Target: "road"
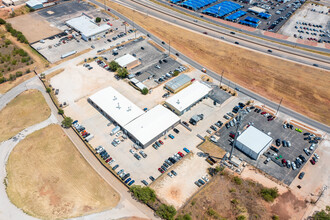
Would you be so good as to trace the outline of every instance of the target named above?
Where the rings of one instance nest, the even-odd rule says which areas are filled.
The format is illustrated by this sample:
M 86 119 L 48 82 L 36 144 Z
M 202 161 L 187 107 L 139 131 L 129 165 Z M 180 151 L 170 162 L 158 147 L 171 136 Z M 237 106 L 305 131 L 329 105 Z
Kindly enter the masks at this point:
M 291 110 L 281 105 L 280 110 L 281 112 L 304 123 L 326 132 L 330 134 L 330 127 L 307 117 Z M 237 85 L 236 87 L 240 90 L 240 94 L 241 93 L 248 96 L 252 99 L 259 101 L 270 107 L 270 108 L 277 109 L 279 104 L 265 98 L 251 91 Z M 183 54 L 180 54 L 180 59 L 186 62 L 190 65 L 197 69 L 205 68 L 195 61 L 189 58 Z M 133 25 L 133 22 L 131 20 L 112 9 L 111 8 L 111 12 L 131 25 Z M 210 70 L 207 70 L 207 74 L 212 77 L 219 81 L 221 80 L 221 76 L 218 74 Z M 144 34 L 148 34 L 148 31 L 144 29 L 140 26 L 134 23 L 135 28 Z M 162 45 L 162 40 L 152 35 L 149 37 L 154 41 L 160 45 Z M 222 82 L 228 86 L 236 84 L 223 77 Z M 94 0 L 90 0 L 92 3 L 104 8 L 105 6 L 101 3 Z M 171 48 L 171 53 L 180 53 L 174 49 L 176 48 Z
M 122 0 L 120 1 L 116 0 L 114 1 L 125 6 L 174 24 L 200 33 L 207 32 L 208 35 L 233 44 L 237 41 L 242 46 L 250 49 L 275 56 L 311 66 L 311 65 L 316 64 L 320 68 L 330 70 L 330 64 L 329 57 L 319 54 L 279 44 L 266 40 L 260 39 L 261 34 L 258 39 L 251 35 L 253 32 L 246 32 L 250 35 L 243 34 L 239 32 L 233 32 L 236 34 L 231 34 L 232 30 L 228 30 L 227 28 L 222 28 L 213 24 L 201 21 L 195 22 L 193 18 L 160 6 L 153 4 L 148 1 Z M 321 52 L 330 53 L 330 50 L 323 48 L 319 48 L 303 45 L 307 49 L 315 49 Z M 289 42 L 281 39 L 280 43 Z M 275 41 L 275 38 L 268 37 L 272 40 Z M 270 48 L 272 52 L 267 52 Z M 296 44 L 292 45 L 296 47 Z M 211 18 L 210 20 L 214 22 Z

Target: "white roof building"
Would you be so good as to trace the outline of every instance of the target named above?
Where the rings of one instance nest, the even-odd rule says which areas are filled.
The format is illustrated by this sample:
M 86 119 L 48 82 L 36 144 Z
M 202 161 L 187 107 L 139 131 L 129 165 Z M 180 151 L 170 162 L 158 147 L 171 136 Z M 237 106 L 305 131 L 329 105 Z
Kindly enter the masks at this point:
M 236 147 L 242 151 L 253 159 L 257 160 L 263 153 L 271 144 L 273 140 L 270 136 L 259 130 L 253 126 L 249 126 L 241 135 L 237 137 Z
M 168 99 L 167 99 L 165 104 L 171 109 L 180 115 L 184 113 L 185 111 L 189 110 L 189 108 L 202 99 L 208 95 L 208 94 L 212 89 L 211 87 L 205 84 L 198 81 L 196 81 L 190 85 Z
M 82 15 L 82 16 L 71 19 L 67 21 L 66 22 L 67 25 L 72 28 L 79 32 L 83 36 L 81 37 L 86 38 L 85 40 L 94 36 L 105 32 L 109 30 L 110 28 L 111 27 L 107 24 L 99 25 L 95 23 L 92 19 L 84 15 Z
M 125 54 L 125 55 L 114 60 L 122 67 L 128 67 L 130 64 L 135 63 L 138 61 L 135 57 L 129 54 Z
M 256 6 L 252 7 L 247 10 L 255 13 L 258 14 L 263 12 L 263 14 L 266 10 Z
M 145 112 L 117 91 L 111 87 L 106 88 L 101 90 L 89 97 L 89 99 L 95 107 L 97 107 L 105 113 L 111 118 L 115 121 L 121 126 L 123 127 L 131 121 L 145 113 Z
M 169 110 L 161 105 L 157 105 L 157 106 L 151 109 L 142 115 L 132 121 L 125 126 L 124 125 L 124 129 L 140 143 L 143 147 L 149 145 L 156 140 L 161 136 L 164 135 L 169 128 L 173 128 L 180 120 L 180 118 Z

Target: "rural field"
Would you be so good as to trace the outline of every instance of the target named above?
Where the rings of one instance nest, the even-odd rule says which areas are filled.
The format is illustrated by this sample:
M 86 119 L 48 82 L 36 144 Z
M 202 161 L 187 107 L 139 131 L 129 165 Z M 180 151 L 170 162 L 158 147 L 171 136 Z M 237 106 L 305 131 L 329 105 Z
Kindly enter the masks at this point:
M 220 74 L 224 70 L 224 77 L 272 100 L 278 103 L 283 96 L 283 105 L 305 115 L 328 125 L 330 125 L 329 111 L 330 99 L 330 75 L 328 71 L 287 61 L 229 44 L 195 32 L 190 31 L 146 15 L 140 13 L 115 3 L 111 2 L 111 7 L 115 10 L 129 18 L 133 18 L 136 23 L 161 39 L 165 41 L 171 40 L 171 45 L 182 53 L 210 69 Z
M 244 219 L 243 216 L 247 219 L 271 219 L 277 216 L 281 219 L 288 219 L 292 216 L 298 216 L 297 213 L 299 213 L 306 208 L 305 202 L 297 199 L 291 192 L 286 192 L 278 197 L 272 202 L 266 202 L 261 195 L 261 190 L 265 188 L 262 185 L 250 180 L 245 180 L 231 174 L 224 170 L 218 174 L 199 192 L 195 196 L 191 198 L 189 203 L 188 203 L 178 211 L 178 215 L 189 214 L 191 215 L 192 219 Z
M 15 135 L 19 132 L 28 127 L 41 122 L 47 119 L 50 115 L 50 109 L 47 104 L 43 96 L 40 91 L 36 90 L 27 90 L 22 93 L 15 98 L 4 108 L 0 112 L 0 142 L 8 139 Z
M 58 219 L 69 218 L 91 214 L 111 209 L 117 205 L 120 199 L 119 194 L 104 181 L 95 171 L 81 155 L 63 131 L 59 125 L 52 125 L 35 132 L 28 136 L 16 146 L 10 155 L 6 166 L 7 174 L 7 194 L 12 203 L 25 212 L 35 217 L 43 219 Z

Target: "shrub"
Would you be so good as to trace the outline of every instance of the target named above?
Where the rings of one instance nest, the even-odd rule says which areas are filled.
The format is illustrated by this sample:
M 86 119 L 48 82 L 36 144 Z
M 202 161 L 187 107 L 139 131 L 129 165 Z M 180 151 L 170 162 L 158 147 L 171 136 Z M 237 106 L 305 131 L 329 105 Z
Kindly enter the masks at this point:
M 179 71 L 177 70 L 175 70 L 173 74 L 173 76 L 178 76 L 179 75 Z
M 5 45 L 9 45 L 13 43 L 8 39 L 7 39 L 3 42 L 5 42 Z
M 186 215 L 181 216 L 183 215 L 179 215 L 176 219 L 177 220 L 192 220 L 192 217 L 188 214 L 184 214 Z
M 4 77 L 0 77 L 0 84 L 6 82 L 6 78 Z
M 46 90 L 47 93 L 50 93 L 51 92 L 51 88 L 47 87 Z
M 6 24 L 6 21 L 4 19 L 0 18 L 0 25 Z
M 276 188 L 262 188 L 260 192 L 263 199 L 268 202 L 273 202 L 276 197 L 277 199 L 278 193 L 278 189 Z
M 70 117 L 65 117 L 63 121 L 62 122 L 62 126 L 66 128 L 69 128 L 71 125 L 73 121 Z
M 242 183 L 242 179 L 238 178 L 240 177 L 235 176 L 233 179 L 234 181 L 237 185 L 241 185 Z
M 19 77 L 23 75 L 24 74 L 20 71 L 17 71 L 15 75 L 17 76 L 15 77 Z
M 97 23 L 101 22 L 101 18 L 100 17 L 96 17 L 95 22 Z
M 272 218 L 272 220 L 279 220 L 279 217 L 277 215 L 273 215 Z
M 122 78 L 126 78 L 128 74 L 127 69 L 125 68 L 118 68 L 117 70 L 118 76 L 120 76 Z
M 17 63 L 17 60 L 13 59 L 15 60 L 12 60 L 11 64 L 14 65 L 18 64 Z
M 173 205 L 169 206 L 165 204 L 161 204 L 163 205 L 160 205 L 158 209 L 156 210 L 156 214 L 163 218 L 164 219 L 168 220 L 172 220 L 176 214 L 176 209 L 172 206 Z
M 114 72 L 118 70 L 117 69 L 120 67 L 119 64 L 115 61 L 114 60 L 110 62 L 109 65 L 110 70 Z
M 27 74 L 31 72 L 30 69 L 27 69 L 26 71 L 26 75 Z
M 141 201 L 145 203 L 154 202 L 156 198 L 156 195 L 154 190 L 148 187 L 134 186 L 133 185 L 130 189 L 131 192 L 133 193 L 134 197 Z
M 320 210 L 322 211 L 316 212 L 317 213 L 313 216 L 314 218 L 314 220 L 330 220 L 330 206 L 326 206 L 326 209 L 324 210 Z
M 245 220 L 247 218 L 243 215 L 239 215 L 241 216 L 236 217 L 236 220 Z
M 143 95 L 147 95 L 149 91 L 147 88 L 143 88 L 141 92 Z
M 62 109 L 58 109 L 58 114 L 63 115 L 64 114 L 64 110 Z
M 11 73 L 9 78 L 11 82 L 12 81 L 16 80 L 16 76 L 12 74 Z

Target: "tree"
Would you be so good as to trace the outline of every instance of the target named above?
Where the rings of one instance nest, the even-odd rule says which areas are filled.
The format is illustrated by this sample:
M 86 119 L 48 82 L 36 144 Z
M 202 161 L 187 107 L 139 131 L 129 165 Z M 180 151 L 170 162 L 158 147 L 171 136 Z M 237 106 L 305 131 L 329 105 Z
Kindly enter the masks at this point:
M 163 218 L 163 219 L 170 220 L 174 219 L 174 217 L 176 214 L 176 209 L 172 206 L 173 205 L 169 206 L 165 204 L 161 204 L 163 205 L 160 205 L 158 209 L 156 210 L 156 214 Z
M 46 90 L 47 93 L 50 93 L 51 92 L 51 88 L 47 87 Z
M 149 90 L 145 87 L 144 87 L 141 92 L 144 96 L 145 95 L 148 94 Z
M 330 206 L 326 206 L 326 210 L 322 210 L 318 212 L 313 216 L 315 220 L 330 220 Z
M 63 121 L 62 122 L 62 126 L 66 128 L 69 128 L 71 125 L 73 121 L 70 117 L 65 117 Z
M 236 220 L 245 220 L 247 218 L 243 215 L 239 215 L 241 216 L 236 217 Z
M 114 60 L 110 62 L 109 65 L 110 70 L 114 72 L 118 70 L 117 69 L 120 67 L 119 64 L 115 61 Z
M 179 71 L 177 70 L 175 70 L 173 74 L 173 76 L 178 76 L 179 75 Z
M 120 76 L 122 78 L 126 78 L 128 74 L 127 69 L 125 68 L 118 68 L 117 70 L 118 76 Z
M 101 18 L 100 17 L 96 17 L 95 22 L 97 23 L 101 22 Z
M 58 114 L 63 115 L 64 114 L 64 110 L 62 109 L 58 109 Z
M 154 190 L 148 187 L 134 186 L 133 185 L 130 189 L 131 192 L 133 193 L 134 197 L 141 201 L 145 203 L 154 202 L 156 198 L 156 194 Z
M 264 197 L 262 198 L 268 202 L 273 202 L 276 197 L 277 199 L 278 193 L 278 189 L 276 188 L 268 188 L 264 187 L 266 188 L 262 188 L 260 192 L 262 197 Z
M 4 19 L 0 18 L 0 25 L 5 24 L 6 24 L 6 21 Z

